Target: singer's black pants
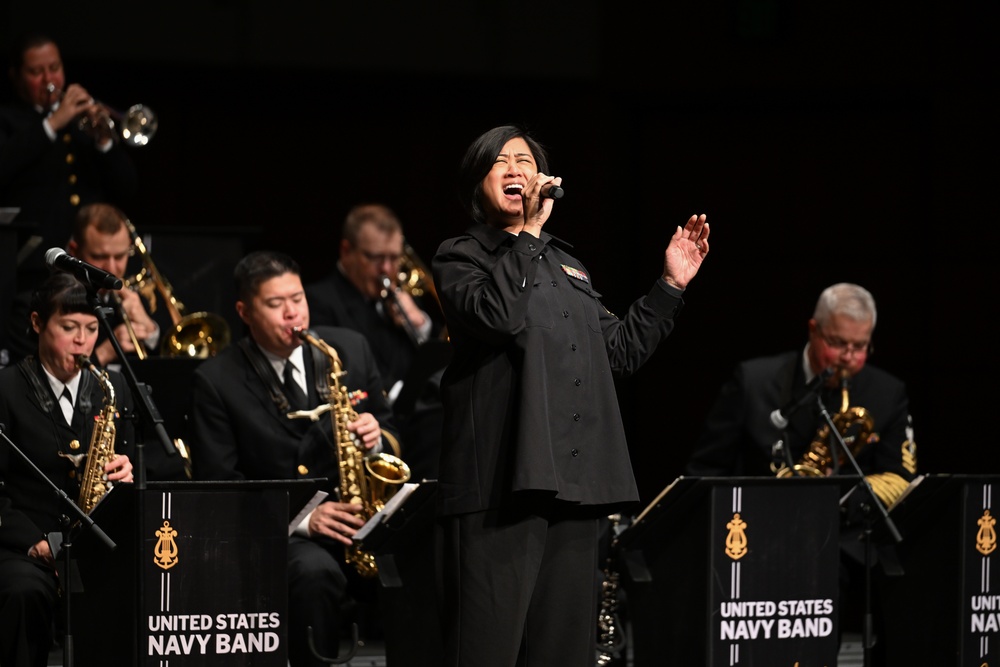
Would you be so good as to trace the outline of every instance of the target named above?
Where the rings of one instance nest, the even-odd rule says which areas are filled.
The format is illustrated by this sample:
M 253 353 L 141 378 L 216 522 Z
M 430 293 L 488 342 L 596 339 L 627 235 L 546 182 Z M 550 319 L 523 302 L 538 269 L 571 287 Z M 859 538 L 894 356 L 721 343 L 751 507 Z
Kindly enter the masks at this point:
M 445 518 L 443 523 L 444 543 L 443 569 L 445 654 L 446 667 L 592 667 L 595 657 L 598 592 L 597 582 L 599 525 L 593 511 L 549 501 L 528 510 L 509 511 L 491 510 Z

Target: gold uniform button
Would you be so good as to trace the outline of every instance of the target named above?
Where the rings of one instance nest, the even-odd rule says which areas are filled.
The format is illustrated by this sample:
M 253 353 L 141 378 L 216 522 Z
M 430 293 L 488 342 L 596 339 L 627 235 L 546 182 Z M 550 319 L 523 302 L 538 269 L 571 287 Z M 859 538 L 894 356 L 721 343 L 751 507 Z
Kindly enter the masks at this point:
M 80 205 L 80 198 L 78 194 L 74 194 L 70 196 L 70 201 L 71 205 L 76 206 Z
M 70 449 L 72 450 L 76 450 L 80 448 L 80 443 L 78 440 L 74 439 L 69 444 Z
M 70 133 L 65 133 L 62 137 L 62 139 L 64 143 L 68 144 L 72 141 L 72 137 Z
M 77 177 L 76 174 L 70 174 L 68 180 L 69 184 L 74 185 L 75 185 L 77 181 Z
M 304 465 L 299 465 L 297 469 L 300 475 L 307 475 L 309 472 L 308 468 Z
M 68 472 L 68 476 L 71 478 L 75 478 L 76 476 L 76 472 L 75 470 L 71 470 Z
M 66 163 L 69 164 L 73 164 L 75 160 L 75 157 L 73 153 L 68 153 L 66 156 Z

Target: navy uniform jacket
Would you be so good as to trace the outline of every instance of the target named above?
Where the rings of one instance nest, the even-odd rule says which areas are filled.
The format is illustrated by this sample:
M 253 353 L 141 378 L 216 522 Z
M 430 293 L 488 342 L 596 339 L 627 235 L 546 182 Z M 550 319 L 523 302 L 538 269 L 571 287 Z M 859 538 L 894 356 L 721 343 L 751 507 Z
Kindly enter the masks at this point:
M 126 147 L 115 144 L 104 154 L 97 149 L 92 138 L 79 130 L 74 121 L 58 133 L 55 141 L 50 140 L 43 127 L 44 114 L 38 112 L 29 104 L 19 101 L 0 107 L 0 206 L 21 208 L 17 220 L 39 224 L 38 233 L 44 240 L 26 261 L 26 268 L 36 271 L 44 268 L 44 254 L 51 246 L 64 247 L 69 237 L 72 224 L 79 206 L 94 202 L 110 202 L 126 209 L 139 188 L 137 172 Z
M 771 476 L 772 448 L 776 440 L 783 439 L 795 464 L 806 451 L 824 422 L 816 400 L 811 400 L 791 415 L 785 432 L 778 430 L 770 421 L 771 413 L 804 393 L 806 386 L 802 350 L 744 361 L 737 366 L 732 377 L 722 388 L 707 418 L 696 448 L 686 466 L 685 473 L 694 476 Z M 916 447 L 914 443 L 905 383 L 886 372 L 867 363 L 850 381 L 848 388 L 850 406 L 864 407 L 873 419 L 873 431 L 878 437 L 877 442 L 859 449 L 856 458 L 865 475 L 896 475 L 907 483 L 916 475 Z M 823 391 L 824 404 L 832 418 L 840 410 L 842 397 L 840 389 Z M 905 485 L 894 484 L 896 492 L 883 495 L 873 482 L 876 493 L 889 502 Z M 842 474 L 856 474 L 848 461 L 848 469 L 841 468 Z
M 67 423 L 37 359 L 28 357 L 16 365 L 0 370 L 0 421 L 3 425 L 3 433 L 58 487 L 73 501 L 78 499 L 80 481 L 86 462 L 80 457 L 78 469 L 70 457 L 87 452 L 93 432 L 94 421 L 103 407 L 104 393 L 96 378 L 87 370 L 82 371 L 72 426 Z M 4 441 L 0 446 L 0 512 L 0 559 L 5 551 L 23 555 L 48 532 L 61 530 L 60 515 L 73 517 L 59 498 Z M 115 451 L 133 458 L 134 434 L 132 398 L 123 376 L 110 370 L 108 376 L 114 388 L 119 416 L 115 419 L 116 437 Z
M 193 406 L 193 440 L 190 447 L 194 480 L 254 480 L 328 478 L 335 489 L 339 479 L 331 413 L 326 413 L 316 423 L 306 419 L 287 419 L 288 408 L 279 406 L 272 392 L 281 392 L 280 382 L 271 368 L 267 384 L 262 380 L 244 349 L 245 342 L 228 346 L 216 356 L 203 362 L 194 373 Z M 312 333 L 336 349 L 347 374 L 339 381 L 350 391 L 354 410 L 359 413 L 371 412 L 379 422 L 382 429 L 397 437 L 391 414 L 381 391 L 381 380 L 370 347 L 360 334 L 346 329 L 318 326 Z M 312 405 L 319 405 L 318 386 L 327 386 L 327 377 L 316 373 L 313 358 L 318 356 L 325 363 L 326 357 L 309 343 L 303 343 L 307 382 Z
M 570 245 L 544 232 L 539 239 L 524 232 L 518 236 L 481 224 L 440 246 L 431 264 L 453 346 L 453 357 L 441 382 L 445 409 L 439 492 L 442 512 L 451 514 L 495 508 L 510 500 L 510 493 L 531 490 L 551 493 L 557 499 L 585 505 L 611 505 L 638 501 L 638 493 L 630 462 L 613 380 L 635 372 L 670 333 L 681 302 L 680 293 L 659 279 L 647 295 L 634 302 L 623 320 L 605 309 L 585 267 L 568 253 Z

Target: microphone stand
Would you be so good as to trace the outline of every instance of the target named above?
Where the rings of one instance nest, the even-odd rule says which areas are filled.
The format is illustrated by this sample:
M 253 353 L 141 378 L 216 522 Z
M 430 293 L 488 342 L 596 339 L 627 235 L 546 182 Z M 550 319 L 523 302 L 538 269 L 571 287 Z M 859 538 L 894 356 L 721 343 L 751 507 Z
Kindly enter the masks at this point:
M 74 656 L 70 601 L 73 590 L 72 581 L 71 556 L 72 540 L 70 535 L 72 526 L 78 525 L 83 529 L 91 530 L 99 540 L 107 546 L 110 552 L 118 546 L 66 493 L 49 479 L 34 463 L 3 431 L 4 426 L 0 423 L 0 436 L 33 472 L 41 480 L 56 494 L 62 503 L 79 521 L 75 525 L 68 515 L 62 515 L 61 521 L 63 526 L 61 543 L 59 555 L 63 560 L 64 569 L 62 586 L 64 591 L 64 618 L 63 667 L 73 667 Z
M 873 622 L 871 608 L 871 577 L 872 555 L 871 535 L 874 522 L 872 515 L 872 507 L 877 508 L 884 523 L 895 543 L 901 542 L 903 538 L 865 476 L 853 454 L 841 435 L 823 401 L 822 396 L 817 394 L 817 403 L 822 416 L 829 428 L 831 443 L 837 445 L 860 479 L 858 486 L 862 486 L 871 502 L 863 502 L 861 507 L 864 517 L 864 610 L 863 637 L 863 666 L 868 667 L 871 663 L 871 650 L 874 644 L 873 637 Z M 835 451 L 831 451 L 833 461 L 838 462 L 839 458 Z
M 143 424 L 150 425 L 168 456 L 175 455 L 177 451 L 163 424 L 163 420 L 150 395 L 149 385 L 138 381 L 108 319 L 108 314 L 112 309 L 102 303 L 97 290 L 88 285 L 88 297 L 93 311 L 107 334 L 121 364 L 121 369 L 143 419 Z M 142 535 L 146 484 L 146 473 L 144 457 L 144 439 L 137 434 L 135 446 L 136 462 L 133 466 L 133 474 L 137 500 L 137 505 L 135 518 L 137 535 Z M 144 576 L 136 576 L 136 598 L 130 602 L 133 606 L 144 599 Z M 134 609 L 132 635 L 138 637 L 139 610 Z

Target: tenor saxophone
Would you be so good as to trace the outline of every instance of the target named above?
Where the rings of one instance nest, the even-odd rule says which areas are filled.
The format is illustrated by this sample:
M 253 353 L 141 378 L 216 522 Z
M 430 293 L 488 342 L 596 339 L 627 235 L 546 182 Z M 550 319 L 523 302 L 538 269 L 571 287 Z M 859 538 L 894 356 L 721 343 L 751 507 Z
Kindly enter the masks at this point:
M 96 377 L 104 393 L 103 405 L 100 413 L 96 418 L 88 450 L 77 503 L 84 512 L 89 513 L 94 507 L 111 489 L 113 485 L 107 478 L 104 467 L 115 455 L 114 447 L 116 434 L 115 418 L 116 414 L 116 400 L 114 388 L 108 377 L 107 371 L 99 371 L 86 355 L 77 355 L 76 362 L 78 367 L 89 371 Z
M 398 457 L 384 453 L 370 454 L 357 444 L 354 435 L 346 427 L 359 417 L 351 404 L 349 392 L 340 380 L 346 374 L 336 349 L 302 329 L 296 329 L 297 335 L 327 356 L 330 363 L 327 377 L 331 418 L 335 436 L 340 482 L 339 486 L 340 500 L 357 507 L 357 513 L 366 520 L 378 513 L 401 486 L 411 478 L 409 466 Z M 365 578 L 377 576 L 378 570 L 373 553 L 361 549 L 356 543 L 345 548 L 345 559 Z

